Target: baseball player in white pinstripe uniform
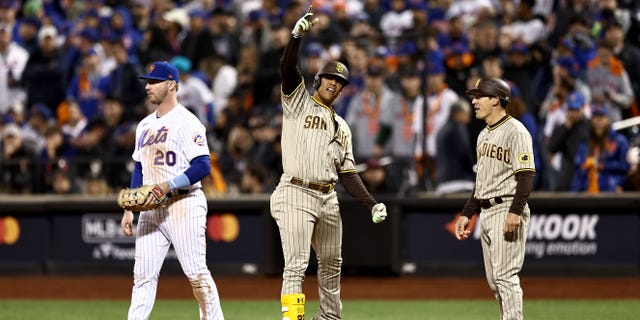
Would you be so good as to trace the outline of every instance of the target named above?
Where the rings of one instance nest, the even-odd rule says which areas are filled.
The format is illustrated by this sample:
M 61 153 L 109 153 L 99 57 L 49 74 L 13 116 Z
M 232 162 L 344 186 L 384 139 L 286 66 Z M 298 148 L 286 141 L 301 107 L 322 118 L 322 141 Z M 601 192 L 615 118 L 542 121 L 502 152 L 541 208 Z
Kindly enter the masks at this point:
M 156 62 L 150 66 L 149 74 L 139 77 L 147 80 L 146 88 L 149 102 L 157 106 L 156 111 L 144 118 L 138 125 L 136 131 L 136 144 L 133 156 L 135 167 L 131 182 L 131 189 L 143 185 L 156 185 L 169 197 L 164 206 L 140 213 L 136 231 L 134 277 L 134 283 L 128 319 L 148 319 L 155 301 L 159 272 L 170 245 L 174 246 L 180 264 L 191 285 L 200 309 L 200 319 L 223 319 L 217 289 L 206 263 L 206 227 L 207 203 L 199 181 L 210 172 L 209 152 L 204 126 L 194 115 L 178 102 L 176 94 L 178 89 L 179 75 L 175 67 L 167 62 Z M 133 212 L 125 211 L 121 224 L 125 235 L 133 236 Z
M 456 237 L 460 240 L 467 239 L 471 232 L 468 228 L 469 220 L 473 214 L 479 213 L 480 221 L 482 250 L 487 281 L 500 306 L 500 319 L 506 320 L 523 319 L 522 291 L 518 275 L 524 262 L 526 238 L 530 219 L 530 212 L 527 201 L 533 186 L 535 170 L 531 135 L 520 122 L 507 114 L 505 109 L 511 98 L 511 89 L 505 81 L 495 78 L 478 80 L 474 88 L 466 92 L 471 97 L 476 117 L 486 122 L 487 126 L 480 133 L 477 140 L 477 174 L 475 187 L 460 216 L 456 223 Z
M 346 190 L 370 209 L 374 223 L 382 222 L 387 216 L 385 204 L 376 202 L 364 186 L 356 172 L 352 147 L 351 134 L 347 123 L 332 109 L 332 105 L 348 82 L 348 71 L 345 65 L 336 61 L 328 61 L 316 76 L 314 83 L 315 92 L 312 97 L 305 88 L 304 81 L 297 66 L 300 38 L 313 26 L 313 14 L 311 10 L 297 21 L 281 60 L 283 121 L 282 137 L 283 173 L 279 184 L 271 197 L 271 213 L 279 228 L 284 258 L 283 284 L 281 294 L 283 320 L 304 319 L 304 308 L 305 296 L 302 291 L 302 285 L 310 256 L 310 247 L 314 248 L 318 261 L 318 275 L 320 307 L 313 319 L 341 319 L 340 281 L 342 258 L 342 225 L 337 195 L 333 187 L 339 178 Z

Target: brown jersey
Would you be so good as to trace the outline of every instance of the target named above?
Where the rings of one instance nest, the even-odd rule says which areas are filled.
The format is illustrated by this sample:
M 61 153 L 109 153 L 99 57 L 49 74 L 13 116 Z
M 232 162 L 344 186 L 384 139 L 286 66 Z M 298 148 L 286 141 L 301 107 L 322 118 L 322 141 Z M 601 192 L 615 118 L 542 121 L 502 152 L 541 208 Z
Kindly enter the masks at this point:
M 530 134 L 521 122 L 509 115 L 494 125 L 485 127 L 480 133 L 477 140 L 477 172 L 475 194 L 476 199 L 488 199 L 496 197 L 511 196 L 515 195 L 516 183 L 515 174 L 520 171 L 535 171 L 535 164 L 533 154 L 532 138 Z
M 345 120 L 338 115 L 330 108 L 312 97 L 301 82 L 297 88 L 289 95 L 283 95 L 282 100 L 283 106 L 282 145 L 283 169 L 285 174 L 292 176 L 319 182 L 335 183 L 338 179 L 338 173 L 355 171 L 355 163 L 353 154 L 350 130 Z

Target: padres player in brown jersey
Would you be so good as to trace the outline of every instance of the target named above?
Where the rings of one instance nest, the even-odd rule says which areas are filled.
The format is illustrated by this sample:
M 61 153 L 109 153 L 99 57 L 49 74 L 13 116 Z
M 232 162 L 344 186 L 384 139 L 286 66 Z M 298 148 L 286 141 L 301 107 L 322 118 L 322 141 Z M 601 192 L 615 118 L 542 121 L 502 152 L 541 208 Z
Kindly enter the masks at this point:
M 302 285 L 310 256 L 310 247 L 314 249 L 318 262 L 318 280 L 320 307 L 313 319 L 341 319 L 340 281 L 342 258 L 342 224 L 337 195 L 333 188 L 339 179 L 347 191 L 370 209 L 374 224 L 381 222 L 386 218 L 386 206 L 382 203 L 377 203 L 364 186 L 355 169 L 350 130 L 346 122 L 332 108 L 332 104 L 347 84 L 349 72 L 344 64 L 336 61 L 328 61 L 315 77 L 313 97 L 305 88 L 303 78 L 298 68 L 298 54 L 301 38 L 314 24 L 313 14 L 310 9 L 295 25 L 281 60 L 283 122 L 281 142 L 284 172 L 276 189 L 271 196 L 271 213 L 279 228 L 284 258 L 284 267 L 281 297 L 283 320 L 304 319 L 304 308 L 305 296 L 302 291 Z
M 475 188 L 463 209 L 462 214 L 456 223 L 455 235 L 460 241 L 468 238 L 471 232 L 467 227 L 473 214 L 479 213 L 480 220 L 482 250 L 487 281 L 500 306 L 500 319 L 504 320 L 523 319 L 522 291 L 518 275 L 524 262 L 526 238 L 530 219 L 530 212 L 527 201 L 533 186 L 535 171 L 531 136 L 522 123 L 508 115 L 505 109 L 511 98 L 511 89 L 505 81 L 496 78 L 478 80 L 474 88 L 466 92 L 472 99 L 473 107 L 477 118 L 485 121 L 487 125 L 480 133 L 477 140 L 477 174 Z

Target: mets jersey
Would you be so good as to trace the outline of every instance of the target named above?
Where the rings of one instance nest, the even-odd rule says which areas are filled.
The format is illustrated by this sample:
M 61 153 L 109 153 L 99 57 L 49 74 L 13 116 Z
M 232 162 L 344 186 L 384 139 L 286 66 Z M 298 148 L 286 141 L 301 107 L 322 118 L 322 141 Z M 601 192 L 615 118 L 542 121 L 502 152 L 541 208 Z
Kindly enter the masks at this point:
M 136 131 L 136 143 L 132 159 L 142 163 L 143 184 L 157 184 L 167 181 L 184 172 L 190 165 L 190 161 L 199 156 L 209 155 L 209 150 L 206 141 L 205 128 L 195 115 L 179 104 L 166 114 L 158 118 L 155 111 L 143 119 L 138 125 Z M 197 182 L 190 188 L 201 188 L 201 183 Z
M 350 127 L 353 137 L 352 142 L 359 158 L 366 159 L 373 157 L 376 137 L 380 131 L 380 125 L 383 115 L 388 113 L 398 105 L 398 95 L 386 86 L 383 85 L 380 93 L 376 95 L 368 90 L 364 90 L 351 99 L 345 118 Z
M 414 110 L 423 103 L 423 99 L 421 95 L 412 100 L 407 100 L 405 97 L 397 96 L 393 103 L 393 107 L 381 111 L 380 119 L 380 123 L 391 128 L 391 135 L 384 148 L 386 152 L 396 157 L 402 157 L 411 158 L 414 156 L 414 152 L 416 141 L 416 135 L 414 131 L 415 119 Z
M 289 95 L 283 95 L 283 120 L 281 141 L 283 152 L 283 167 L 284 173 L 292 176 L 319 182 L 333 183 L 337 181 L 339 172 L 355 171 L 355 164 L 351 141 L 351 132 L 345 120 L 336 114 L 334 110 L 311 97 L 301 81 L 297 88 Z

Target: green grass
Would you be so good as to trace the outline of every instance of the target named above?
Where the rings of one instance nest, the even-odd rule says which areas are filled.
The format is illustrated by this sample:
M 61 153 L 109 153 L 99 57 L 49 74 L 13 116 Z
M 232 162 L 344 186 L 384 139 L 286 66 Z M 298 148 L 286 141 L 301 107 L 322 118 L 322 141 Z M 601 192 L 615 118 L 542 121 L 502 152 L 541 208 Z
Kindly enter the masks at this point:
M 493 300 L 451 300 L 393 301 L 348 300 L 343 302 L 343 318 L 350 320 L 368 320 L 372 319 L 389 320 L 405 319 L 428 320 L 452 319 L 461 320 L 494 320 L 498 318 L 498 306 Z M 92 320 L 125 319 L 129 301 L 17 300 L 0 300 L 0 319 L 25 320 L 37 319 L 42 320 Z M 525 300 L 525 319 L 565 320 L 636 319 L 640 313 L 640 300 Z M 229 300 L 221 302 L 226 320 L 272 320 L 280 318 L 278 301 L 252 301 Z M 156 304 L 151 315 L 152 320 L 191 320 L 199 318 L 195 300 L 160 300 Z M 318 301 L 310 301 L 305 305 L 308 320 L 318 308 Z

